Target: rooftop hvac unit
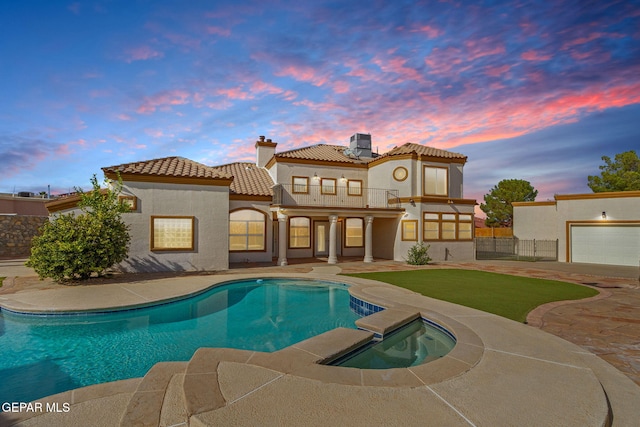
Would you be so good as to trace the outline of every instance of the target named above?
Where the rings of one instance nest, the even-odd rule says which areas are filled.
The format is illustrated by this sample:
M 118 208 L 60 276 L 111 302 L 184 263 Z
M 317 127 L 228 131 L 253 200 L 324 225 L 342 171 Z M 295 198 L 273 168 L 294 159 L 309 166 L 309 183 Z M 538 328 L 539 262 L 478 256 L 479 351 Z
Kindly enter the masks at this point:
M 364 157 L 372 157 L 372 138 L 371 134 L 355 133 L 350 139 L 350 143 L 349 147 L 352 152 L 358 152 L 359 156 Z

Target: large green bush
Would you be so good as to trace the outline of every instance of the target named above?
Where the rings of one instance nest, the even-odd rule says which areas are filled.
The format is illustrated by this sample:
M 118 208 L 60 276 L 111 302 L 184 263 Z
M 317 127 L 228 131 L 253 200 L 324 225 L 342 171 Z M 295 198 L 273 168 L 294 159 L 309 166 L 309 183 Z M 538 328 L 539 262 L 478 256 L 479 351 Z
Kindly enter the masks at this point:
M 42 227 L 39 235 L 32 240 L 31 255 L 26 264 L 34 269 L 41 279 L 49 277 L 57 281 L 81 279 L 86 280 L 94 273 L 99 276 L 103 275 L 107 269 L 127 258 L 130 239 L 128 227 L 123 221 L 121 215 L 129 210 L 128 206 L 117 199 L 123 185 L 120 181 L 116 182 L 106 181 L 107 184 L 115 184 L 102 190 L 94 174 L 92 181 L 93 189 L 86 193 L 78 189 L 81 199 L 78 205 L 81 214 L 68 213 L 55 216 Z

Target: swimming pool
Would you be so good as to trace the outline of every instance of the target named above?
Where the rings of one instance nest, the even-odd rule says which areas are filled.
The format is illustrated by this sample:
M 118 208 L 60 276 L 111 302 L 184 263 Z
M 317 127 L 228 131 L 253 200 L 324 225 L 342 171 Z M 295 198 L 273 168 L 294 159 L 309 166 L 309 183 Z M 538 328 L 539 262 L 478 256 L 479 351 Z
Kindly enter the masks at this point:
M 221 347 L 272 352 L 338 327 L 356 328 L 355 321 L 360 317 L 349 308 L 349 295 L 346 284 L 298 279 L 252 279 L 219 285 L 200 295 L 179 301 L 141 309 L 104 313 L 42 316 L 20 315 L 0 310 L 0 402 L 29 401 L 60 392 L 93 384 L 143 376 L 156 363 L 162 361 L 187 361 L 199 347 Z

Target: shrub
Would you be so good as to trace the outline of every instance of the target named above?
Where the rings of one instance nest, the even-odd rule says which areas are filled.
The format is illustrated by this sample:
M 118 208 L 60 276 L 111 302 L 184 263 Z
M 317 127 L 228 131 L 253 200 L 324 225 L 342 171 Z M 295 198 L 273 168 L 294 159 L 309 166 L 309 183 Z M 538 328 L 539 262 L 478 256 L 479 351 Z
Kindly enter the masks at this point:
M 431 259 L 428 255 L 428 250 L 430 246 L 429 245 L 425 245 L 421 242 L 409 248 L 407 259 L 406 260 L 408 264 L 413 265 L 425 265 L 429 263 Z
M 117 200 L 123 184 L 119 180 L 113 187 L 102 190 L 94 174 L 92 180 L 93 190 L 86 193 L 78 189 L 81 199 L 78 205 L 81 211 L 77 216 L 73 213 L 59 215 L 46 222 L 32 242 L 31 255 L 26 264 L 34 269 L 41 279 L 49 277 L 57 281 L 68 279 L 86 280 L 94 273 L 101 277 L 108 268 L 122 261 L 127 257 L 130 238 L 127 225 L 122 221 L 121 214 L 129 210 L 128 206 Z M 112 184 L 109 180 L 106 184 Z

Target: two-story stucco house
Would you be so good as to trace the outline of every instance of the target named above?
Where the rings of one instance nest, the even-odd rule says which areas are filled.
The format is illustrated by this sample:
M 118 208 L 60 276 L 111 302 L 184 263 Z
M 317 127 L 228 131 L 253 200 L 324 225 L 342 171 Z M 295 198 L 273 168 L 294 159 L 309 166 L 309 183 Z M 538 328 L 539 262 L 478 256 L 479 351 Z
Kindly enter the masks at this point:
M 429 255 L 435 260 L 473 260 L 473 216 L 475 201 L 463 197 L 463 168 L 467 156 L 408 142 L 381 155 L 372 152 L 371 134 L 354 134 L 348 146 L 319 144 L 277 153 L 277 143 L 261 136 L 256 143 L 256 163 L 240 162 L 217 166 L 208 166 L 180 157 L 169 157 L 102 168 L 105 175 L 114 180 L 119 173 L 124 183 L 122 196 L 130 202 L 132 210 L 123 217 L 131 227 L 132 241 L 129 258 L 121 267 L 129 271 L 185 270 L 210 270 L 227 269 L 230 263 L 277 261 L 277 265 L 286 265 L 290 259 L 316 257 L 336 264 L 340 257 L 361 257 L 366 263 L 378 259 L 404 260 L 410 247 L 420 242 L 430 245 Z M 60 200 L 47 205 L 51 213 L 72 209 L 71 201 Z

